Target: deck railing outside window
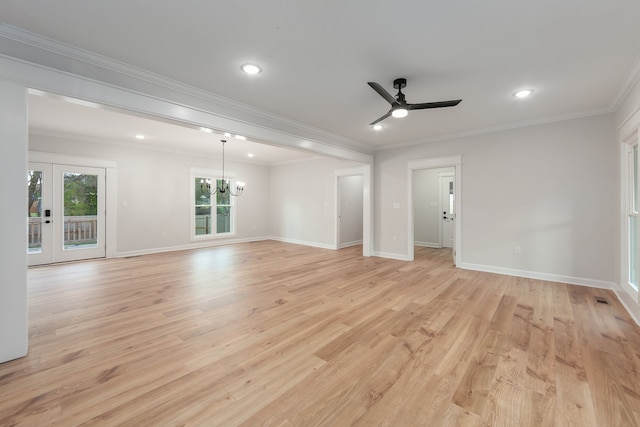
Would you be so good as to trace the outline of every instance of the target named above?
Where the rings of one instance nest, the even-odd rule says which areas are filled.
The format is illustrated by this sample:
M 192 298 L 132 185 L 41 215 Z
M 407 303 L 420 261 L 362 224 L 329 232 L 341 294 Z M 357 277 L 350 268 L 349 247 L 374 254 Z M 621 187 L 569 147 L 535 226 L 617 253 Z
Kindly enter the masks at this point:
M 97 239 L 97 216 L 69 216 L 64 218 L 63 236 L 65 245 L 72 244 L 80 244 L 95 243 Z M 28 217 L 28 244 L 30 248 L 35 247 L 40 247 L 42 236 L 42 218 L 38 217 Z

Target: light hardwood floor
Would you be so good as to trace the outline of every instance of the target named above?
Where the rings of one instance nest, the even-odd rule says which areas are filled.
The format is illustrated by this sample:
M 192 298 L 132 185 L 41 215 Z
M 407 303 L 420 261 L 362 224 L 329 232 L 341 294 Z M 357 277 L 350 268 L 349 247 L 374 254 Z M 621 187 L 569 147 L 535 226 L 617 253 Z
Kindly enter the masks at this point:
M 268 241 L 123 259 L 99 260 L 29 269 L 30 352 L 27 357 L 0 365 L 0 425 L 215 426 L 484 426 L 640 426 L 640 330 L 610 291 L 455 269 L 447 251 L 416 247 L 416 262 L 360 257 L 361 247 L 332 251 Z M 596 302 L 596 296 L 609 300 L 609 305 Z

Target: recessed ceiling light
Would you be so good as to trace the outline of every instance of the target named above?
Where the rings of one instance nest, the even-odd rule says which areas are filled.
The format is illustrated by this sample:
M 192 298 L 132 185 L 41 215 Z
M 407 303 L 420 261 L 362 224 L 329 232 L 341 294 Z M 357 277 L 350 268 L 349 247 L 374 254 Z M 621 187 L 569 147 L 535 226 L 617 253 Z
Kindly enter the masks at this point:
M 200 127 L 200 130 L 206 133 L 211 133 L 213 132 L 212 129 L 204 127 Z
M 145 135 L 141 134 L 136 134 L 135 137 L 136 139 L 141 140 L 145 139 Z
M 251 158 L 255 156 L 254 155 L 253 153 L 248 153 L 248 155 L 247 156 Z
M 376 124 L 372 126 L 373 130 L 378 131 L 382 130 L 383 128 L 384 127 L 380 124 Z
M 226 137 L 231 137 L 231 134 L 227 132 L 225 132 L 224 135 Z
M 533 93 L 533 90 L 531 89 L 526 89 L 515 92 L 513 95 L 518 98 L 525 98 L 529 96 Z
M 239 140 L 246 141 L 246 137 L 241 135 L 235 135 L 234 137 Z
M 246 74 L 253 75 L 257 74 L 261 72 L 261 68 L 258 66 L 254 64 L 246 64 L 241 67 L 241 68 Z

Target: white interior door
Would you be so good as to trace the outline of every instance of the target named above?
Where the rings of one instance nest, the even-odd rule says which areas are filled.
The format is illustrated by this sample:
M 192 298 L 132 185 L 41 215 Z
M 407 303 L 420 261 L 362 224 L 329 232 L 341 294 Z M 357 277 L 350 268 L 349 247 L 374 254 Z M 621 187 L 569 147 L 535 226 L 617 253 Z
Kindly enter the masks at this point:
M 441 229 L 442 239 L 441 239 L 443 247 L 452 248 L 454 247 L 454 233 L 455 209 L 454 178 L 452 174 L 440 174 L 441 188 L 441 219 L 442 225 Z
M 105 169 L 87 167 L 30 163 L 28 179 L 30 204 L 29 209 L 29 265 L 105 257 L 106 253 L 105 236 Z

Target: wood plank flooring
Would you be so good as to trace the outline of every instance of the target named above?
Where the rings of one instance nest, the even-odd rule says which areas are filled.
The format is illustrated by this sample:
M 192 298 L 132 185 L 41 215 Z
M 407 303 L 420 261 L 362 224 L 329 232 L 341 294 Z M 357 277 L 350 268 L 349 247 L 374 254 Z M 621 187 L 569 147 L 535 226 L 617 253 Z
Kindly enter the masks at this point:
M 360 257 L 360 246 L 334 251 L 267 241 L 121 259 L 89 261 L 29 269 L 30 352 L 27 357 L 0 365 L 0 426 L 179 426 L 640 426 L 640 331 L 611 291 L 455 269 L 447 250 L 416 248 L 416 262 Z M 596 296 L 608 299 L 609 305 L 596 302 Z

